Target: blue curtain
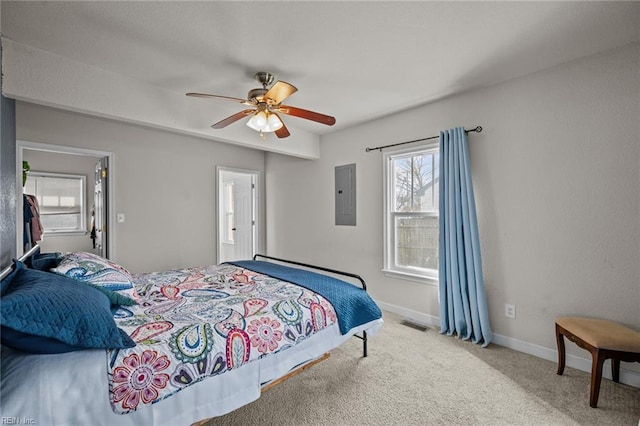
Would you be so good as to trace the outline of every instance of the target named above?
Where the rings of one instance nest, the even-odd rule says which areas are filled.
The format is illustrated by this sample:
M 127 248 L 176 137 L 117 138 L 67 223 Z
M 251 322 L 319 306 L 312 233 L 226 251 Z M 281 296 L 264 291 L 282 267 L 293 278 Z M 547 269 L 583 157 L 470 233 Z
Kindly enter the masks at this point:
M 467 136 L 463 126 L 446 131 L 440 132 L 439 231 L 439 301 L 441 333 L 455 334 L 460 338 L 487 346 L 492 339 L 484 287 L 478 228 L 468 151 Z

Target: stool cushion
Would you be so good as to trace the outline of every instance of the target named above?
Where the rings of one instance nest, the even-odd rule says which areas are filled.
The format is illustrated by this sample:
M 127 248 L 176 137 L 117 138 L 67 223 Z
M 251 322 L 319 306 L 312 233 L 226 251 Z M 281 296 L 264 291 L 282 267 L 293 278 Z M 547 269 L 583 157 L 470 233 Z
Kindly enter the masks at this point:
M 620 324 L 612 321 L 599 319 L 578 317 L 562 317 L 556 319 L 556 323 L 563 328 L 581 339 L 585 342 L 599 349 L 604 349 L 627 352 L 640 352 L 640 333 Z

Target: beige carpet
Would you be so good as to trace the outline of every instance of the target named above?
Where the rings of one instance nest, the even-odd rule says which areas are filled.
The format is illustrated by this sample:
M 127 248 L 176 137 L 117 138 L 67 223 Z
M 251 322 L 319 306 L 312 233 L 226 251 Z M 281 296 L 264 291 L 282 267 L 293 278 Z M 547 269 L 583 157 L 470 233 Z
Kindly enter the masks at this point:
M 361 341 L 355 338 L 333 352 L 327 360 L 263 393 L 260 399 L 227 415 L 210 420 L 206 426 L 225 425 L 577 425 L 637 425 L 640 418 L 640 389 L 603 379 L 598 409 L 588 407 L 589 374 L 567 367 L 563 376 L 557 376 L 555 363 L 495 345 L 486 348 L 440 334 L 434 328 L 423 332 L 401 324 L 402 317 L 385 312 L 383 329 L 369 341 L 369 358 L 361 358 Z

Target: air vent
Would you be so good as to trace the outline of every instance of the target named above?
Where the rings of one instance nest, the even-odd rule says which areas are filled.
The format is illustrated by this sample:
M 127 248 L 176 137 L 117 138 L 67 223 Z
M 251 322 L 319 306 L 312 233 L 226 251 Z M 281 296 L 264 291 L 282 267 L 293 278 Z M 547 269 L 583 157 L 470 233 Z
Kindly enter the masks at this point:
M 413 322 L 410 320 L 403 320 L 401 324 L 414 329 L 424 332 L 428 330 L 430 329 L 426 326 Z

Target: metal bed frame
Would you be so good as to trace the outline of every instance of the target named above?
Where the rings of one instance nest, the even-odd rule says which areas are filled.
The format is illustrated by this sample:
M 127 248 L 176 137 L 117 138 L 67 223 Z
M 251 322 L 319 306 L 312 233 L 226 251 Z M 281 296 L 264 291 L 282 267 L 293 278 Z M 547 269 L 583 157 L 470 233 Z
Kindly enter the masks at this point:
M 18 261 L 24 261 L 34 254 L 40 251 L 40 246 L 36 244 L 35 246 L 34 246 L 25 253 L 18 258 Z M 13 271 L 14 265 L 13 263 L 3 269 L 0 273 L 0 280 L 4 279 L 7 276 Z
M 269 256 L 260 254 L 256 254 L 252 257 L 255 261 L 258 257 L 275 261 L 285 263 L 291 264 L 304 267 L 323 271 L 345 276 L 356 279 L 361 283 L 362 289 L 366 291 L 366 284 L 363 278 L 359 275 L 351 273 L 315 265 L 300 262 L 279 258 Z M 354 337 L 361 339 L 363 342 L 363 357 L 368 357 L 367 339 L 367 335 L 366 331 L 362 331 L 362 336 L 354 333 Z

